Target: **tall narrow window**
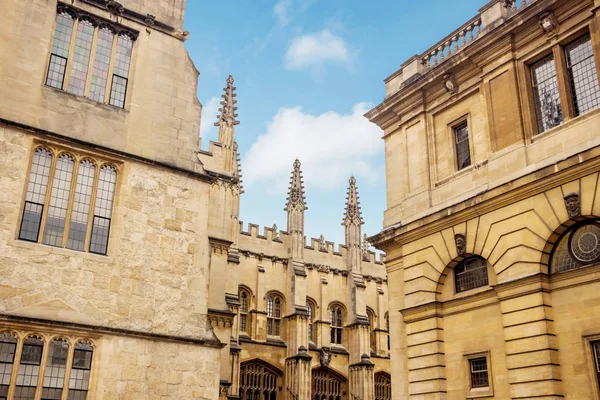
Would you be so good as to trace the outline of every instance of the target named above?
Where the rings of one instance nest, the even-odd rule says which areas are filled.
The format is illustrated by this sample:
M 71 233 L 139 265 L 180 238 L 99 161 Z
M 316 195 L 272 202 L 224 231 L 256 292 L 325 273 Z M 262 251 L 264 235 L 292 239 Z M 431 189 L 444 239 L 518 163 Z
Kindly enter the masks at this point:
M 109 26 L 101 26 L 98 33 L 97 43 L 91 82 L 90 87 L 89 97 L 95 101 L 104 102 L 108 78 L 110 63 L 112 52 L 114 37 L 113 29 Z
M 115 60 L 114 70 L 112 78 L 111 94 L 110 95 L 109 104 L 120 108 L 124 108 L 129 75 L 129 70 L 131 59 L 131 55 L 133 46 L 133 42 L 129 35 L 125 34 L 121 34 L 118 38 Z
M 58 14 L 48 70 L 46 85 L 59 89 L 63 89 L 65 75 L 67 62 L 69 55 L 70 46 L 74 22 L 73 16 L 65 11 L 63 11 Z
M 113 201 L 117 175 L 115 170 L 112 166 L 106 165 L 101 168 L 99 178 L 93 222 L 90 247 L 90 252 L 94 253 L 103 254 L 107 254 L 108 240 L 112 215 Z
M 26 338 L 23 344 L 19 368 L 17 377 L 15 395 L 14 400 L 34 400 L 36 391 L 43 350 L 43 341 L 39 337 L 31 336 Z
M 599 387 L 600 385 L 600 341 L 593 341 L 595 342 L 591 342 L 595 371 L 596 380 L 597 380 Z
M 16 353 L 17 339 L 12 333 L 2 333 L 0 336 L 0 399 L 7 399 L 13 367 L 15 354 Z
M 94 163 L 89 160 L 82 160 L 79 165 L 71 215 L 67 248 L 80 251 L 84 249 L 86 237 L 91 200 L 96 169 Z
M 555 62 L 554 57 L 551 55 L 533 64 L 531 67 L 532 83 L 534 91 L 534 100 L 538 130 L 541 133 L 562 123 L 563 119 Z
M 308 340 L 311 342 L 315 342 L 313 327 L 314 317 L 315 306 L 313 302 L 311 301 L 307 301 L 308 324 Z
M 588 34 L 566 46 L 565 50 L 567 61 L 567 65 L 571 88 L 573 96 L 575 114 L 579 115 L 600 106 L 600 89 L 592 44 L 590 35 Z
M 243 291 L 240 292 L 240 331 L 246 333 L 247 331 L 247 324 L 248 306 L 248 302 L 249 300 L 247 292 L 243 290 Z
M 88 391 L 93 352 L 93 347 L 88 343 L 80 340 L 75 346 L 72 367 L 69 384 L 68 396 L 68 400 L 86 400 Z
M 267 335 L 272 336 L 280 336 L 281 300 L 279 296 L 273 295 L 269 295 L 267 302 Z
M 477 358 L 469 359 L 471 388 L 478 388 L 489 387 L 489 382 L 487 362 L 487 357 L 481 357 Z
M 457 166 L 457 170 L 461 170 L 471 165 L 471 160 L 469 142 L 468 124 L 466 122 L 458 126 L 453 129 L 454 133 L 456 153 Z
M 50 202 L 48 211 L 44 239 L 44 243 L 53 246 L 62 246 L 67 211 L 70 198 L 70 191 L 72 182 L 74 166 L 74 159 L 69 155 L 63 154 L 58 157 L 55 169 Z
M 373 353 L 377 351 L 376 343 L 375 324 L 375 315 L 373 311 L 369 309 L 367 309 L 367 315 L 369 322 L 369 327 L 370 345 L 370 349 Z
M 50 344 L 48 357 L 46 362 L 41 399 L 44 400 L 60 400 L 62 397 L 69 347 L 68 342 L 60 339 L 55 339 Z
M 389 314 L 390 313 L 386 312 L 385 317 L 386 326 L 387 334 L 387 348 L 389 352 L 391 350 L 390 337 L 389 318 Z
M 93 39 L 95 28 L 91 21 L 83 19 L 81 19 L 78 24 L 73 60 L 71 64 L 71 71 L 68 86 L 68 92 L 79 96 L 83 96 L 85 92 Z
M 330 342 L 333 344 L 337 344 L 342 345 L 342 335 L 343 325 L 342 310 L 340 306 L 335 305 L 330 307 Z
M 34 153 L 30 173 L 20 231 L 19 238 L 23 240 L 37 242 L 39 237 L 40 227 L 45 201 L 48 183 L 52 162 L 52 156 L 50 152 L 43 148 L 38 148 Z

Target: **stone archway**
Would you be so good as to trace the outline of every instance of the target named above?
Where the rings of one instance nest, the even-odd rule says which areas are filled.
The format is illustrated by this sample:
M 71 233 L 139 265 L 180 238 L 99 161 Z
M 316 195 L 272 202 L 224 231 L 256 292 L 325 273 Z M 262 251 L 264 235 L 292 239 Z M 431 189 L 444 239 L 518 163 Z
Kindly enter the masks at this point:
M 241 400 L 278 400 L 281 383 L 282 373 L 276 368 L 261 360 L 253 360 L 241 364 L 240 371 L 240 378 L 239 395 Z
M 311 390 L 312 396 L 312 400 L 346 400 L 347 396 L 347 383 L 345 378 L 338 373 L 326 367 L 313 369 L 311 378 L 312 384 Z

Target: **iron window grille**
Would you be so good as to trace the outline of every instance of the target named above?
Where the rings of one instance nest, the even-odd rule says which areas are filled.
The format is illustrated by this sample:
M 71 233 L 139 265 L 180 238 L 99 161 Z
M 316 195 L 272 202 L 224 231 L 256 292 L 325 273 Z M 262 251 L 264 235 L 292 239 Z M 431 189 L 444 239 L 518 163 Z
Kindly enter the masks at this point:
M 456 293 L 458 293 L 469 290 L 488 285 L 488 274 L 486 261 L 480 257 L 469 257 L 458 264 L 454 269 Z
M 342 345 L 343 321 L 343 315 L 341 307 L 335 305 L 330 307 L 330 343 L 335 344 Z
M 125 108 L 126 97 L 132 56 L 133 44 L 137 37 L 137 33 L 112 22 L 89 14 L 81 10 L 61 3 L 57 8 L 57 17 L 50 58 L 46 78 L 46 85 L 79 96 L 84 96 L 96 101 L 108 104 L 120 108 Z
M 103 255 L 107 254 L 108 242 L 117 175 L 116 167 L 107 163 L 69 153 L 55 152 L 43 147 L 38 147 L 33 152 L 19 235 L 19 239 L 79 251 L 86 251 Z
M 471 164 L 471 159 L 469 141 L 469 137 L 468 124 L 465 122 L 453 128 L 456 150 L 457 170 L 461 170 L 470 166 Z
M 281 310 L 281 300 L 278 296 L 274 295 L 270 295 L 267 300 L 267 335 L 272 336 L 280 336 Z
M 533 64 L 530 69 L 534 94 L 534 101 L 538 131 L 540 133 L 559 125 L 563 122 L 563 115 L 560 100 L 559 87 L 554 56 L 550 55 Z
M 487 362 L 487 357 L 481 357 L 477 358 L 469 359 L 471 388 L 480 388 L 489 387 L 489 380 Z
M 569 81 L 573 99 L 575 116 L 577 116 L 600 106 L 600 89 L 592 44 L 590 35 L 588 34 L 565 46 L 565 51 Z
M 551 273 L 558 273 L 597 264 L 600 260 L 600 224 L 595 221 L 585 221 L 570 228 L 558 241 L 553 248 L 550 264 L 550 269 Z

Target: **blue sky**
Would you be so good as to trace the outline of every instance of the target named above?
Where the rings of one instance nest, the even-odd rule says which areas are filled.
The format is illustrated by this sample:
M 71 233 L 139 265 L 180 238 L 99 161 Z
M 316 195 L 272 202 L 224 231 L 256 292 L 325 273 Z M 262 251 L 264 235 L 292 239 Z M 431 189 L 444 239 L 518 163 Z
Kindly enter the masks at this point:
M 280 229 L 286 229 L 285 199 L 293 161 L 297 157 L 302 161 L 308 206 L 305 224 L 306 237 L 318 237 L 321 233 L 328 240 L 343 244 L 344 232 L 341 225 L 349 176 L 355 174 L 365 223 L 362 230 L 371 236 L 381 230 L 386 203 L 383 143 L 380 130 L 361 115 L 382 101 L 385 94 L 383 79 L 395 72 L 406 59 L 425 50 L 477 13 L 486 0 L 377 0 L 187 0 L 186 28 L 191 34 L 186 46 L 199 72 L 198 98 L 204 106 L 201 132 L 204 150 L 216 136 L 215 123 L 219 99 L 228 74 L 234 75 L 241 124 L 237 126 L 236 137 L 241 155 L 245 193 L 242 197 L 241 220 L 267 226 L 277 224 Z

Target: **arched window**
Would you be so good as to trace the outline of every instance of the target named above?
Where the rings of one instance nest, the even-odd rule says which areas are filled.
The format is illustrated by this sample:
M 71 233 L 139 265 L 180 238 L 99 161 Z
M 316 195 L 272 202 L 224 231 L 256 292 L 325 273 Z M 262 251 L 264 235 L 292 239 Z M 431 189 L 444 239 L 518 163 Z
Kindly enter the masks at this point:
M 322 367 L 312 370 L 312 400 L 341 400 L 345 397 L 346 391 L 346 387 L 344 378 L 338 374 L 335 373 L 327 368 Z
M 62 396 L 64 384 L 64 380 L 69 350 L 69 344 L 66 340 L 60 339 L 54 339 L 50 344 L 48 357 L 46 361 L 45 373 L 43 383 L 42 394 L 41 399 L 60 399 Z
M 274 369 L 260 362 L 242 363 L 240 370 L 240 381 L 239 396 L 241 400 L 277 400 L 277 395 L 279 386 L 278 381 L 281 374 Z
M 7 399 L 10 382 L 16 351 L 17 343 L 17 339 L 14 334 L 7 332 L 0 334 L 0 399 Z
M 488 285 L 488 279 L 487 262 L 483 258 L 476 256 L 472 256 L 460 262 L 454 269 L 456 293 L 458 293 L 469 290 Z
M 249 293 L 245 289 L 240 289 L 239 293 L 240 301 L 240 311 L 239 328 L 240 332 L 248 333 L 248 316 L 250 297 Z
M 391 400 L 391 380 L 390 376 L 386 373 L 382 372 L 379 372 L 375 374 L 374 378 L 375 400 Z
M 343 319 L 343 312 L 341 306 L 337 305 L 331 305 L 330 308 L 330 342 L 333 344 L 342 344 Z
M 279 295 L 273 294 L 268 296 L 267 301 L 267 335 L 272 336 L 280 336 L 281 309 L 282 305 L 282 301 Z
M 377 350 L 376 346 L 375 325 L 375 315 L 374 311 L 369 308 L 367 308 L 367 315 L 369 322 L 370 347 L 371 352 L 376 352 Z
M 313 325 L 316 308 L 316 304 L 311 300 L 307 300 L 308 323 L 308 340 L 311 342 L 315 342 L 315 333 L 313 329 Z
M 600 260 L 600 224 L 596 221 L 585 221 L 585 222 L 574 226 L 564 234 L 558 241 L 553 250 L 550 265 L 550 269 L 551 273 L 557 273 L 597 264 Z
M 20 361 L 17 374 L 17 379 L 15 391 L 15 399 L 34 399 L 37 387 L 38 378 L 41 366 L 44 343 L 40 336 L 29 336 L 24 340 L 22 350 Z

